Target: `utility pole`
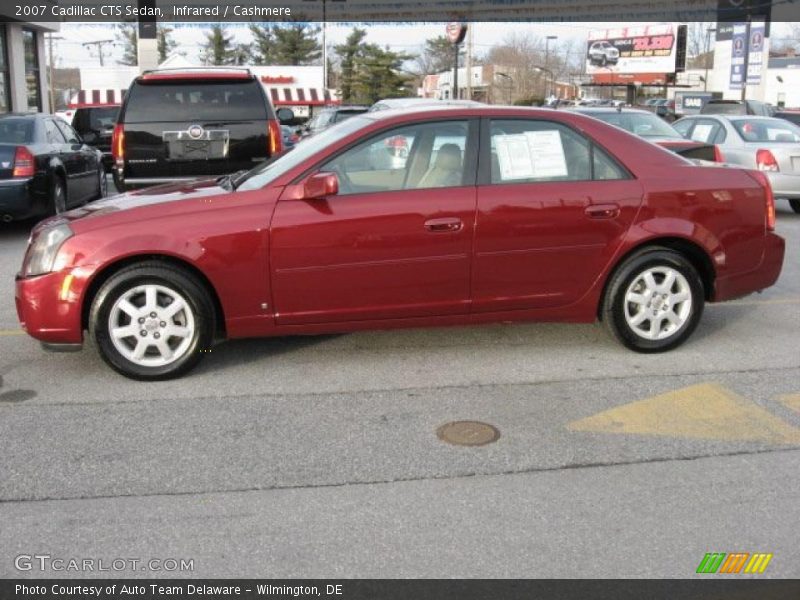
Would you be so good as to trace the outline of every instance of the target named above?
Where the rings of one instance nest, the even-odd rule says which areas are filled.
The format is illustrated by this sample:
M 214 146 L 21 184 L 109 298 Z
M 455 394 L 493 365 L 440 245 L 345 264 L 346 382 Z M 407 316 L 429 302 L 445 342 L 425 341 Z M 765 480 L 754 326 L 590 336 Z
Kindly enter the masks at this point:
M 558 39 L 558 37 L 554 35 L 548 35 L 545 39 L 545 68 L 549 70 L 549 41 Z M 546 80 L 545 85 L 545 101 L 548 97 L 548 86 Z
M 49 85 L 50 109 L 51 113 L 55 113 L 55 97 L 54 70 L 53 47 L 53 39 L 65 39 L 60 36 L 55 36 L 52 34 L 48 35 L 49 59 Z
M 327 28 L 326 7 L 326 0 L 324 0 L 322 5 L 323 9 L 322 40 L 322 49 L 323 71 L 323 95 L 328 88 L 328 60 L 327 53 L 326 32 Z
M 469 26 L 467 33 L 466 65 L 466 75 L 467 79 L 466 86 L 466 100 L 472 100 L 472 80 L 473 80 L 471 71 L 472 65 L 472 54 L 473 32 L 473 27 Z
M 744 57 L 742 77 L 741 101 L 746 101 L 748 72 L 749 61 L 750 41 L 751 19 L 750 15 L 748 14 L 745 33 L 744 53 Z
M 104 66 L 103 46 L 107 44 L 113 44 L 115 40 L 98 40 L 100 41 L 89 42 L 85 42 L 81 45 L 85 47 L 92 46 L 96 46 L 99 58 L 100 66 Z
M 708 81 L 709 64 L 710 40 L 711 33 L 717 32 L 715 28 L 708 28 L 706 32 L 706 44 L 704 61 L 705 65 L 704 91 L 707 91 Z

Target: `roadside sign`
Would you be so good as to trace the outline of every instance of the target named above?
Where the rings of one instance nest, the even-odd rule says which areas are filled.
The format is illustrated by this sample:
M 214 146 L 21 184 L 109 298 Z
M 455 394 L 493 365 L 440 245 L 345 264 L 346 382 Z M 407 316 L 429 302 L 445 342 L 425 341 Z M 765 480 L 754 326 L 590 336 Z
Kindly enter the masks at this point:
M 446 27 L 446 35 L 448 40 L 453 44 L 459 44 L 464 40 L 467 30 L 467 25 L 459 22 L 449 22 Z

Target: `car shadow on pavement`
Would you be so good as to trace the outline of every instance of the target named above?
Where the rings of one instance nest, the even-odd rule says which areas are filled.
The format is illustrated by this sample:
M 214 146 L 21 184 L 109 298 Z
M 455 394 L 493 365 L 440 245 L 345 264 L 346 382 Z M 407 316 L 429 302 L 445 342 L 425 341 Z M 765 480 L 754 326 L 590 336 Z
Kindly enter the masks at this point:
M 295 336 L 241 339 L 226 341 L 214 346 L 208 354 L 207 359 L 200 363 L 193 373 L 200 374 L 226 369 L 230 367 L 238 367 L 255 361 L 264 360 L 280 355 L 299 351 L 337 338 L 347 334 L 327 334 L 323 335 Z
M 8 223 L 0 223 L 0 239 L 13 237 L 28 236 L 31 230 L 35 226 L 36 222 L 32 220 L 27 220 L 23 221 L 15 221 Z

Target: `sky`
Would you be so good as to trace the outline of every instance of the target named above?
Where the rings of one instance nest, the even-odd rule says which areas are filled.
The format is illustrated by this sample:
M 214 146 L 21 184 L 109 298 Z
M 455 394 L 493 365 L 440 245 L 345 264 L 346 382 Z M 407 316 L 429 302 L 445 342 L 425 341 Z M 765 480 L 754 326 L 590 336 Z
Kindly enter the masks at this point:
M 511 33 L 528 34 L 540 37 L 555 35 L 559 38 L 554 44 L 569 40 L 584 41 L 588 31 L 604 24 L 580 23 L 499 23 L 481 22 L 472 24 L 474 54 L 480 56 Z M 95 47 L 87 48 L 81 45 L 85 42 L 116 39 L 115 28 L 108 24 L 62 24 L 60 32 L 55 35 L 64 39 L 54 40 L 54 53 L 57 67 L 100 66 Z M 358 24 L 367 30 L 367 42 L 389 47 L 393 50 L 415 54 L 421 50 L 426 40 L 444 34 L 446 23 L 415 23 L 411 24 Z M 198 57 L 205 38 L 203 29 L 193 25 L 171 24 L 175 29 L 172 35 L 179 45 L 178 51 L 186 52 L 188 58 Z M 328 47 L 342 43 L 352 29 L 353 24 L 329 24 L 326 33 Z M 247 24 L 226 23 L 237 42 L 250 42 Z M 105 45 L 105 65 L 114 64 L 121 55 L 120 46 Z

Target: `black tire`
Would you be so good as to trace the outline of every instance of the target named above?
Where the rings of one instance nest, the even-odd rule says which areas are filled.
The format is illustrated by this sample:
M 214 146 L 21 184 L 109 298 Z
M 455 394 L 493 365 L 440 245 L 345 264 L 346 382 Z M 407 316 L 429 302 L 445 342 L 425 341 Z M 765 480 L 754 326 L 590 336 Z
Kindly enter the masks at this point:
M 215 328 L 215 313 L 213 303 L 207 291 L 194 275 L 178 267 L 151 260 L 127 267 L 112 276 L 99 290 L 93 301 L 89 318 L 90 334 L 107 364 L 124 376 L 138 380 L 164 380 L 179 377 L 194 368 L 212 345 Z M 148 284 L 154 284 L 178 293 L 185 299 L 194 321 L 194 332 L 189 338 L 188 347 L 180 357 L 166 365 L 154 366 L 145 366 L 132 361 L 121 353 L 114 344 L 109 333 L 109 320 L 112 308 L 120 297 L 134 288 Z
M 105 169 L 101 163 L 98 167 L 98 193 L 94 196 L 93 200 L 98 200 L 103 198 L 107 196 L 108 190 L 108 186 L 107 175 Z
M 800 199 L 790 199 L 789 202 L 792 209 L 795 213 L 800 213 Z
M 668 351 L 678 346 L 687 340 L 697 326 L 703 312 L 705 295 L 703 283 L 696 269 L 682 254 L 662 247 L 649 247 L 635 253 L 618 266 L 607 285 L 601 312 L 601 318 L 608 331 L 628 348 L 641 353 L 654 353 Z M 644 273 L 651 268 L 668 268 L 680 273 L 688 284 L 691 301 L 690 311 L 681 325 L 666 338 L 654 340 L 640 336 L 628 322 L 626 318 L 626 295 L 630 286 Z M 650 303 L 647 309 L 641 307 L 643 311 L 650 311 Z
M 66 187 L 63 177 L 59 175 L 55 175 L 52 181 L 50 190 L 49 213 L 53 215 L 61 214 L 67 210 L 66 203 Z

